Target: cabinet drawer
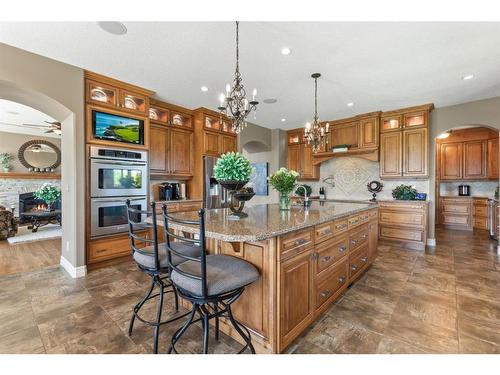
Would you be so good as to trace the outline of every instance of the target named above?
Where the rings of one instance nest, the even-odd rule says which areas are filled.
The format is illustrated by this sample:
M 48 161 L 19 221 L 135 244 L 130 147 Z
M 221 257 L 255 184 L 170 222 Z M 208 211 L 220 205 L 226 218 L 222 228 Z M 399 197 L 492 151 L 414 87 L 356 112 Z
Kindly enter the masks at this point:
M 469 227 L 471 223 L 471 219 L 470 215 L 456 215 L 444 213 L 441 216 L 441 222 L 442 224 L 455 225 L 465 226 Z
M 336 235 L 347 232 L 348 228 L 348 222 L 347 218 L 343 218 L 345 219 L 338 219 L 334 220 L 334 234 Z
M 391 240 L 416 241 L 421 242 L 425 242 L 424 233 L 424 229 L 400 228 L 395 228 L 380 226 L 380 238 L 383 238 Z
M 307 249 L 313 245 L 313 232 L 310 228 L 302 231 L 289 233 L 281 237 L 281 252 L 281 259 L 287 258 L 294 255 L 299 253 Z
M 488 213 L 488 206 L 476 205 L 474 207 L 474 216 L 481 217 L 487 217 Z
M 446 197 L 442 197 L 441 200 L 442 204 L 469 204 L 471 200 L 471 198 L 469 197 L 452 197 L 454 198 Z
M 358 227 L 361 223 L 359 215 L 353 215 L 348 218 L 348 228 L 350 229 Z
M 370 218 L 370 216 L 368 212 L 364 212 L 364 213 L 359 214 L 359 219 L 361 224 L 368 222 Z
M 315 226 L 314 234 L 315 236 L 315 243 L 317 244 L 321 242 L 325 241 L 333 237 L 334 233 L 334 222 L 332 221 L 330 222 L 318 225 Z
M 336 295 L 339 290 L 347 283 L 348 279 L 348 264 L 347 260 L 337 266 L 329 273 L 316 284 L 315 291 L 316 300 L 315 303 L 315 307 L 318 308 L 330 299 Z
M 319 245 L 316 245 L 315 270 L 316 275 L 318 275 L 324 271 L 348 254 L 349 245 L 349 240 L 347 235 L 340 238 L 335 238 L 324 242 Z
M 465 214 L 469 214 L 471 212 L 470 208 L 470 204 L 449 204 L 447 203 L 442 205 L 442 212 L 449 213 Z
M 89 263 L 113 258 L 126 255 L 131 254 L 130 241 L 127 234 L 123 236 L 110 238 L 90 241 L 88 244 L 88 259 Z
M 473 227 L 479 229 L 488 229 L 487 217 L 474 217 L 473 223 Z
M 396 225 L 400 225 L 417 226 L 422 227 L 424 224 L 424 213 L 400 212 L 392 212 L 384 210 L 380 212 L 380 217 L 379 219 L 381 224 Z
M 396 201 L 392 202 L 379 202 L 379 206 L 380 210 L 385 209 L 393 211 L 410 211 L 415 212 L 415 210 L 419 210 L 423 212 L 425 211 L 426 207 L 426 205 L 421 203 L 416 202 L 408 203 L 404 203 Z
M 349 235 L 349 249 L 351 252 L 355 250 L 361 246 L 362 245 L 368 242 L 369 235 L 369 231 L 368 226 L 364 226 L 363 228 Z
M 178 206 L 178 212 L 193 211 L 195 211 L 201 208 L 202 204 L 202 202 L 188 202 L 186 203 L 179 203 Z
M 368 246 L 367 244 L 361 248 L 357 251 L 351 254 L 349 258 L 349 273 L 350 282 L 359 275 L 361 271 L 367 266 L 369 258 L 368 255 Z

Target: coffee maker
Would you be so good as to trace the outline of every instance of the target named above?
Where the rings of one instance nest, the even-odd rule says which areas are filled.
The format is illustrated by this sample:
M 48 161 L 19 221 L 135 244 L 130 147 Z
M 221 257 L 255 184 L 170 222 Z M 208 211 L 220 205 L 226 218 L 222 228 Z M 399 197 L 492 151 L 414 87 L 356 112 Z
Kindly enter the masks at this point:
M 159 184 L 159 192 L 158 196 L 160 201 L 180 200 L 181 199 L 180 184 L 178 183 L 173 183 L 167 182 L 169 183 L 165 183 Z

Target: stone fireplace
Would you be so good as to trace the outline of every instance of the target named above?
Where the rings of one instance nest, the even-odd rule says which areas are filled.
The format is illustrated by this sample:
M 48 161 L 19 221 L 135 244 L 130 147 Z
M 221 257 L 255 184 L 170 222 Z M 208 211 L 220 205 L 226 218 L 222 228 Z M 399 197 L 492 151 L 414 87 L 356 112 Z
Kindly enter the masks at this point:
M 24 193 L 19 195 L 19 210 L 18 214 L 20 218 L 20 224 L 23 224 L 29 222 L 29 220 L 26 220 L 21 214 L 25 212 L 29 212 L 34 210 L 46 208 L 46 203 L 42 200 L 37 199 L 34 195 L 34 192 L 30 192 L 28 193 Z M 60 200 L 54 203 L 53 208 L 56 209 L 60 209 Z

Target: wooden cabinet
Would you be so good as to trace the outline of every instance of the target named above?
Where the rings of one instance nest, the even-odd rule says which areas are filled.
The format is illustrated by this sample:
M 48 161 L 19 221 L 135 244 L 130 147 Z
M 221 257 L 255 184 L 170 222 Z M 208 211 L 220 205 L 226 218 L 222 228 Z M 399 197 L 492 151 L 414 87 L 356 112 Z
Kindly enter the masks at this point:
M 379 144 L 379 117 L 371 117 L 373 118 L 364 119 L 360 120 L 360 143 L 359 147 L 362 149 L 369 148 L 377 148 Z
M 219 156 L 220 144 L 220 139 L 221 135 L 217 133 L 206 131 L 204 131 L 202 137 L 203 135 L 203 154 L 215 156 Z
M 473 218 L 473 229 L 480 229 L 484 230 L 488 229 L 488 198 L 473 198 L 473 208 L 472 212 Z
M 192 176 L 193 172 L 193 132 L 184 130 L 171 128 L 163 125 L 151 124 L 151 137 L 149 157 L 150 159 L 150 173 L 157 175 Z
M 395 111 L 386 112 L 381 115 L 382 126 L 380 137 L 380 175 L 382 179 L 387 179 L 396 178 L 400 179 L 421 178 L 428 178 L 428 123 L 429 113 L 432 109 L 434 105 L 424 105 L 424 106 L 408 108 Z
M 499 179 L 499 140 L 500 139 L 497 138 L 488 140 L 488 148 L 487 152 L 488 158 L 488 162 L 487 171 L 489 179 Z
M 472 141 L 464 142 L 463 147 L 463 179 L 470 179 L 474 180 L 487 178 L 487 160 L 486 156 L 487 148 L 487 141 L 483 141 Z
M 439 223 L 453 229 L 472 230 L 473 226 L 472 205 L 471 206 L 472 200 L 470 197 L 441 197 L 439 201 L 438 211 Z
M 428 207 L 427 202 L 411 201 L 385 201 L 379 203 L 379 238 L 388 241 L 397 242 L 409 247 L 417 249 L 425 249 L 427 236 L 427 215 Z
M 143 89 L 139 87 L 135 86 L 94 73 L 85 71 L 86 83 L 86 100 L 88 104 L 102 106 L 142 115 L 147 115 L 149 110 L 149 98 L 153 93 L 152 91 Z
M 222 139 L 221 154 L 224 154 L 228 152 L 235 152 L 237 149 L 236 141 L 236 137 L 235 136 L 227 135 L 221 135 Z
M 440 180 L 457 180 L 461 179 L 462 175 L 462 164 L 463 160 L 462 155 L 463 154 L 462 150 L 463 144 L 461 143 L 450 143 L 446 144 L 440 144 Z
M 306 327 L 312 322 L 314 311 L 313 276 L 312 249 L 281 263 L 280 268 L 280 309 L 282 313 L 280 317 L 281 333 L 280 337 L 281 347 L 285 347 Z
M 288 131 L 287 137 L 288 142 L 287 169 L 299 172 L 299 180 L 319 180 L 320 175 L 319 172 L 319 165 L 313 165 L 313 154 L 312 147 L 303 141 L 302 136 L 302 131 L 298 130 Z
M 380 156 L 380 174 L 381 178 L 402 177 L 402 132 L 392 132 L 390 133 L 384 133 L 380 135 L 381 139 Z
M 360 145 L 360 139 L 359 122 L 353 122 L 351 123 L 335 125 L 331 127 L 331 146 L 347 144 L 350 150 L 358 149 Z
M 87 263 L 92 264 L 120 257 L 130 256 L 131 252 L 130 247 L 130 240 L 127 233 L 124 235 L 117 235 L 89 241 L 87 255 Z
M 150 99 L 149 116 L 150 120 L 159 123 L 175 127 L 179 127 L 187 129 L 192 129 L 192 115 L 191 111 L 185 108 L 179 106 L 153 99 Z
M 427 128 L 417 129 L 405 130 L 402 132 L 403 136 L 403 170 L 402 177 L 428 177 L 428 137 Z

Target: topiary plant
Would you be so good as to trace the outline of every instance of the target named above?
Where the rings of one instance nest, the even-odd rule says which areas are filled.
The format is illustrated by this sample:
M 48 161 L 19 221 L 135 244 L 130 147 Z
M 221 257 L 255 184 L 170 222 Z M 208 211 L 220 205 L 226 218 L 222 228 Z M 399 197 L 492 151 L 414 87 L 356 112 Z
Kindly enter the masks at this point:
M 397 200 L 415 200 L 416 195 L 417 191 L 413 186 L 401 184 L 392 190 L 392 196 Z
M 231 152 L 224 154 L 218 159 L 214 168 L 214 176 L 216 180 L 221 181 L 248 181 L 253 171 L 253 169 L 250 164 L 250 161 L 246 157 L 239 153 Z

